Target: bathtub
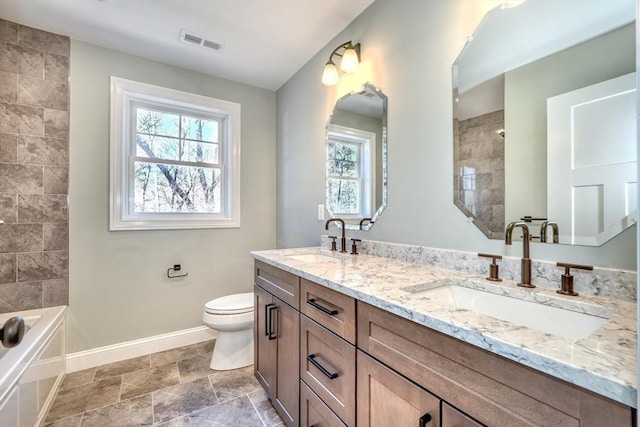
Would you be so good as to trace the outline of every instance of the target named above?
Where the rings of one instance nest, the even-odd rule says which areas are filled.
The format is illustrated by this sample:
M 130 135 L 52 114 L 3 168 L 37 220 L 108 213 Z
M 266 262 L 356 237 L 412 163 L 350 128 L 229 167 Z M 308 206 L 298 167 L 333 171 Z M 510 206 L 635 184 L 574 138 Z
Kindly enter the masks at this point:
M 13 316 L 22 316 L 28 328 L 23 340 L 18 346 L 8 349 L 0 345 L 0 427 L 28 427 L 40 425 L 54 398 L 65 372 L 65 324 L 66 306 L 60 306 L 26 311 L 17 313 L 8 313 L 0 314 L 0 324 L 4 324 L 7 319 Z

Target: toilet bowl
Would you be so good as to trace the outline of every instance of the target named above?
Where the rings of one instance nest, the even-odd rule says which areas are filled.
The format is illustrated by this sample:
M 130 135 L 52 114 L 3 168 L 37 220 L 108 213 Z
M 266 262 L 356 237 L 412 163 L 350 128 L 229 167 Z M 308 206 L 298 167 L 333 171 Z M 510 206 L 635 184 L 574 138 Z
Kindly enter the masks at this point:
M 225 296 L 212 300 L 205 304 L 203 316 L 203 323 L 209 327 L 218 331 L 210 365 L 211 369 L 218 370 L 229 370 L 244 367 L 253 364 L 254 350 L 253 326 L 254 322 L 254 296 L 253 292 Z

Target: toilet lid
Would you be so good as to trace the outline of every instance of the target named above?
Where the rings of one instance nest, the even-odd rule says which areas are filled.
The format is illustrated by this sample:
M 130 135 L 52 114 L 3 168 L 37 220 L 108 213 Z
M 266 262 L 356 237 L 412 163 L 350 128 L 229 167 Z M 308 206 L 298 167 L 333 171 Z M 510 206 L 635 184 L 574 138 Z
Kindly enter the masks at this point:
M 212 314 L 243 314 L 254 310 L 254 295 L 252 291 L 247 293 L 243 293 L 230 295 L 214 299 L 205 304 L 205 312 Z

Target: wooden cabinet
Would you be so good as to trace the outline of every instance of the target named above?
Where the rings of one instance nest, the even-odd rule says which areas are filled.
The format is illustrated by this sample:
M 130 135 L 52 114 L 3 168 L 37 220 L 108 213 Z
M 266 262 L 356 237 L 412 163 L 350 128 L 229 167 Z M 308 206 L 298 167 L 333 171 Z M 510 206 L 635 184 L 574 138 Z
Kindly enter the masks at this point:
M 492 426 L 594 426 L 628 427 L 632 425 L 633 409 L 616 402 L 456 339 L 364 303 L 358 301 L 358 347 L 388 366 L 485 425 Z M 357 392 L 361 393 L 361 384 L 359 380 Z M 361 367 L 358 357 L 358 372 Z
M 624 405 L 365 303 L 267 264 L 256 261 L 255 276 L 255 374 L 267 392 L 275 408 L 287 426 L 326 427 L 480 427 L 486 426 L 631 427 L 636 411 Z
M 355 345 L 356 335 L 356 303 L 355 299 L 305 279 L 301 279 L 301 298 L 300 311 L 307 316 L 352 344 Z
M 301 337 L 300 342 L 300 378 L 349 426 L 355 426 L 355 373 L 356 369 L 355 350 L 354 346 L 312 320 L 303 315 L 300 318 Z
M 255 375 L 266 391 L 271 400 L 274 407 L 287 426 L 298 427 L 299 402 L 299 312 L 260 287 L 256 285 L 254 289 L 255 295 L 255 318 L 254 322 L 255 352 Z
M 357 418 L 358 426 L 383 427 L 440 427 L 440 400 L 425 390 L 358 350 L 357 355 L 357 385 L 358 389 L 357 408 Z
M 300 427 L 347 427 L 336 415 L 305 383 L 301 381 L 300 388 Z
M 441 415 L 442 422 L 441 427 L 484 427 L 480 423 L 467 416 L 461 412 L 451 406 L 445 402 L 442 402 Z

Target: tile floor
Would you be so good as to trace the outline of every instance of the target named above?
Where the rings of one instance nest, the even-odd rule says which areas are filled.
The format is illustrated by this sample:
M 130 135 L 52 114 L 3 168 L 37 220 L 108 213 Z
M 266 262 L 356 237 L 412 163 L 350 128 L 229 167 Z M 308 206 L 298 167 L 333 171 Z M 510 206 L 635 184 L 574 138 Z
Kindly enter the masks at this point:
M 214 371 L 209 368 L 210 357 L 215 341 L 183 347 L 68 374 L 65 378 L 45 421 L 46 427 L 78 427 L 82 426 L 111 427 L 142 426 L 183 427 L 225 426 L 260 427 L 274 427 L 283 425 L 263 390 L 253 375 L 253 366 L 230 371 Z

